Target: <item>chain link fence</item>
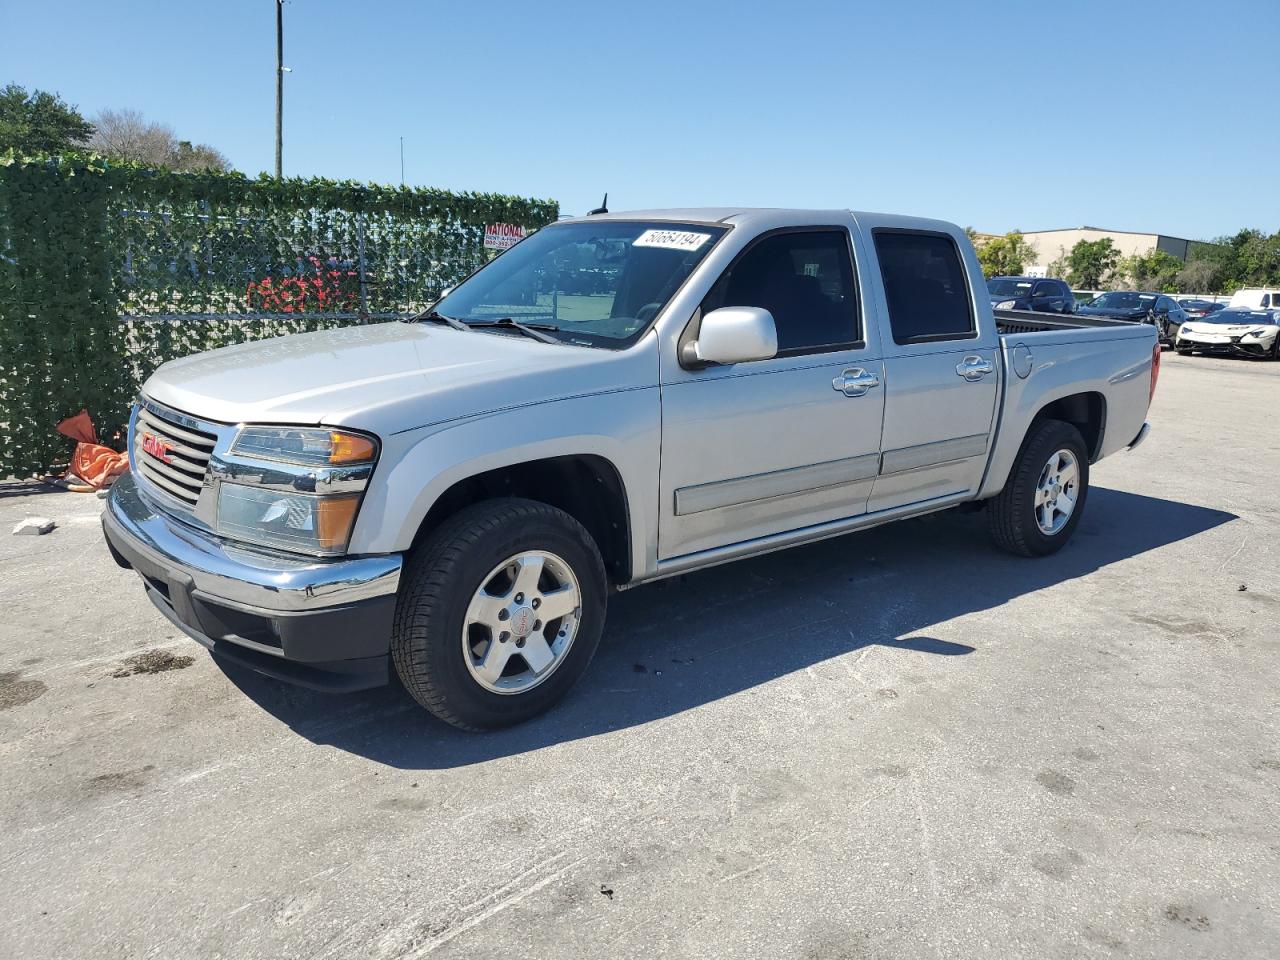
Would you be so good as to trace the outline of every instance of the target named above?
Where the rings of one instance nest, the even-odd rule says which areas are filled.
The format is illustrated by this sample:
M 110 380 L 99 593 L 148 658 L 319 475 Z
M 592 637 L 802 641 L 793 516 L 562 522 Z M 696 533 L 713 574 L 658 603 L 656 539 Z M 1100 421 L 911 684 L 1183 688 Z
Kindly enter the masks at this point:
M 164 361 L 230 344 L 337 326 L 400 318 L 418 312 L 493 256 L 483 245 L 486 224 L 511 223 L 530 231 L 557 219 L 556 203 L 494 194 L 462 194 L 321 180 L 249 180 L 238 174 L 179 174 L 108 163 L 96 158 L 38 158 L 0 165 L 0 476 L 31 476 L 65 459 L 66 443 L 53 432 L 57 422 L 85 407 L 107 440 L 116 436 L 139 385 Z

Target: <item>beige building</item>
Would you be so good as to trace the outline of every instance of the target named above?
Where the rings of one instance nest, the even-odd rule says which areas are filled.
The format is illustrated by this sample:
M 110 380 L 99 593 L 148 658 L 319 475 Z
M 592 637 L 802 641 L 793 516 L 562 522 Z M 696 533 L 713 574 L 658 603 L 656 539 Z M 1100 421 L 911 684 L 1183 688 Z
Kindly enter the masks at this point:
M 1033 277 L 1046 275 L 1049 264 L 1065 256 L 1080 240 L 1093 242 L 1105 238 L 1110 238 L 1121 257 L 1146 254 L 1158 249 L 1183 260 L 1187 258 L 1190 240 L 1157 234 L 1106 230 L 1090 227 L 1082 227 L 1043 231 L 1027 232 L 1022 235 L 1037 253 L 1025 272 Z

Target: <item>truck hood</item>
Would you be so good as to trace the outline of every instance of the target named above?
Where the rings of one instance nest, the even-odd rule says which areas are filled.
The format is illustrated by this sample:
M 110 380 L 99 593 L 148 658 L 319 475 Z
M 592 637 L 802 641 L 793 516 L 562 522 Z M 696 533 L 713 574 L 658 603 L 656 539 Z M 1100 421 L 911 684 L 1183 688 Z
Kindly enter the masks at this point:
M 227 423 L 247 422 L 349 426 L 384 434 L 519 405 L 656 384 L 656 364 L 638 365 L 634 353 L 564 344 L 546 344 L 515 334 L 457 330 L 432 324 L 392 322 L 307 333 L 227 347 L 165 363 L 143 385 L 143 393 L 156 401 L 201 418 Z M 641 369 L 652 373 L 649 383 L 640 382 Z
M 1077 313 L 1085 315 L 1106 317 L 1115 319 L 1138 320 L 1146 318 L 1149 309 L 1145 307 L 1133 308 L 1114 308 L 1095 306 L 1079 306 Z

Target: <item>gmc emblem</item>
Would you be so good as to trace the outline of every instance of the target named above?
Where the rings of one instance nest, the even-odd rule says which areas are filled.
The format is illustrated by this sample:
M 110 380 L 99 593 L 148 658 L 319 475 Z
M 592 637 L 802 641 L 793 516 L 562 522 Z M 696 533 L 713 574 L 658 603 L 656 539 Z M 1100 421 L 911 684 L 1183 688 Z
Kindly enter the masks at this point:
M 142 432 L 142 448 L 145 453 L 165 463 L 171 463 L 172 459 L 169 454 L 169 444 L 161 438 L 148 432 Z

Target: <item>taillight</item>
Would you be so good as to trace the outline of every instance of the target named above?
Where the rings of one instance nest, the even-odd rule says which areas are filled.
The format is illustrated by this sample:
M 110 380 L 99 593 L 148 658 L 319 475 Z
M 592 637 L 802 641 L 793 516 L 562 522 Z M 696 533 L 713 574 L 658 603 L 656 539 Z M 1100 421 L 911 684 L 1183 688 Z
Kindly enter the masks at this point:
M 1152 357 L 1149 399 L 1149 405 L 1154 396 L 1159 376 L 1161 363 L 1161 347 L 1158 340 L 1153 349 Z

